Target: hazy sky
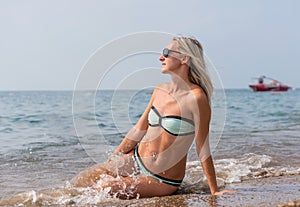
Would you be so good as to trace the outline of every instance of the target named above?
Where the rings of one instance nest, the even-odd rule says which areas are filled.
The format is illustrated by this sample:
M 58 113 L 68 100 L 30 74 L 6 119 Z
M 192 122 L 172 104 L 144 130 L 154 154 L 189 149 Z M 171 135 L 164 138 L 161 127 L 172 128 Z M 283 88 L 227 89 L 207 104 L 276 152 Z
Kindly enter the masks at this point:
M 133 33 L 147 31 L 157 31 L 196 37 L 202 44 L 206 53 L 215 65 L 226 88 L 247 88 L 253 77 L 261 75 L 271 76 L 295 87 L 300 87 L 300 29 L 299 25 L 300 13 L 300 2 L 296 0 L 199 0 L 171 1 L 111 0 L 107 1 L 95 0 L 0 0 L 0 90 L 72 90 L 81 69 L 88 59 L 98 48 L 119 37 Z

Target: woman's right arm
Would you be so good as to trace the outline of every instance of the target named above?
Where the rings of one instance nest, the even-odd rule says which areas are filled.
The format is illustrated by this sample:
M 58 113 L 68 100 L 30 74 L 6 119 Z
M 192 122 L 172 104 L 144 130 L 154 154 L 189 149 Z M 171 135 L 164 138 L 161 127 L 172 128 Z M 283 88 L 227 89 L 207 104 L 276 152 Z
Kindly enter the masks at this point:
M 115 153 L 122 153 L 126 154 L 133 150 L 135 146 L 139 143 L 144 136 L 148 128 L 148 114 L 151 108 L 155 95 L 155 93 L 156 89 L 155 89 L 149 102 L 147 107 L 142 115 L 136 124 L 130 129 L 121 143 L 116 150 Z

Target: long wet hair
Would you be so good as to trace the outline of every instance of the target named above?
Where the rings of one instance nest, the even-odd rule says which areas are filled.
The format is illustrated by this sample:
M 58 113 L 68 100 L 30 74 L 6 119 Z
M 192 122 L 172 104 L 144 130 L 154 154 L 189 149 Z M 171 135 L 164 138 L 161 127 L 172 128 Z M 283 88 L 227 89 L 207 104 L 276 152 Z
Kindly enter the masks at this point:
M 212 94 L 213 92 L 213 85 L 209 75 L 207 71 L 204 59 L 203 53 L 203 49 L 200 43 L 195 39 L 188 37 L 175 37 L 172 39 L 178 43 L 178 50 L 182 53 L 190 57 L 189 66 L 189 79 L 192 83 L 197 85 L 202 88 L 202 89 L 206 95 L 210 104 Z

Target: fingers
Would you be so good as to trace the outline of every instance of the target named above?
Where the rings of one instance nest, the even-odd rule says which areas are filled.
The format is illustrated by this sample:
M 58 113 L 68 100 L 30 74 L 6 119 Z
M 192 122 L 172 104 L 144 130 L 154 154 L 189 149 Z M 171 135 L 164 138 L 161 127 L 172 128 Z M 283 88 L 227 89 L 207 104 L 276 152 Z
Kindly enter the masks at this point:
M 223 190 L 219 192 L 216 192 L 212 195 L 219 195 L 228 194 L 232 194 L 238 192 L 235 190 Z

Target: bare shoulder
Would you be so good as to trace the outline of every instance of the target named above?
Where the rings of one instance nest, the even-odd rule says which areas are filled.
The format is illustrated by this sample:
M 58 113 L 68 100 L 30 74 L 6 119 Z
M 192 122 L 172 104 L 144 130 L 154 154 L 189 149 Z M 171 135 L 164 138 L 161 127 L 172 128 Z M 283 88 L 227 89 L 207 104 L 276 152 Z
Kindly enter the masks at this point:
M 189 106 L 191 107 L 190 109 L 196 122 L 200 120 L 200 116 L 202 120 L 207 120 L 201 123 L 209 123 L 209 122 L 211 115 L 211 107 L 209 101 L 209 100 L 206 94 L 201 88 L 198 87 L 194 89 L 193 88 L 191 92 L 192 96 L 191 96 L 193 100 L 189 100 L 190 102 Z
M 156 89 L 164 90 L 168 90 L 170 87 L 171 83 L 165 82 L 163 83 L 161 83 L 156 86 Z
M 193 100 L 197 102 L 197 104 L 204 105 L 209 105 L 209 101 L 207 96 L 206 94 L 201 88 L 197 87 L 198 88 L 195 88 L 191 90 L 191 94 L 193 95 L 192 98 L 195 99 Z
M 156 86 L 154 90 L 155 93 L 162 92 L 168 92 L 170 88 L 170 83 L 164 82 L 166 83 L 161 83 Z

